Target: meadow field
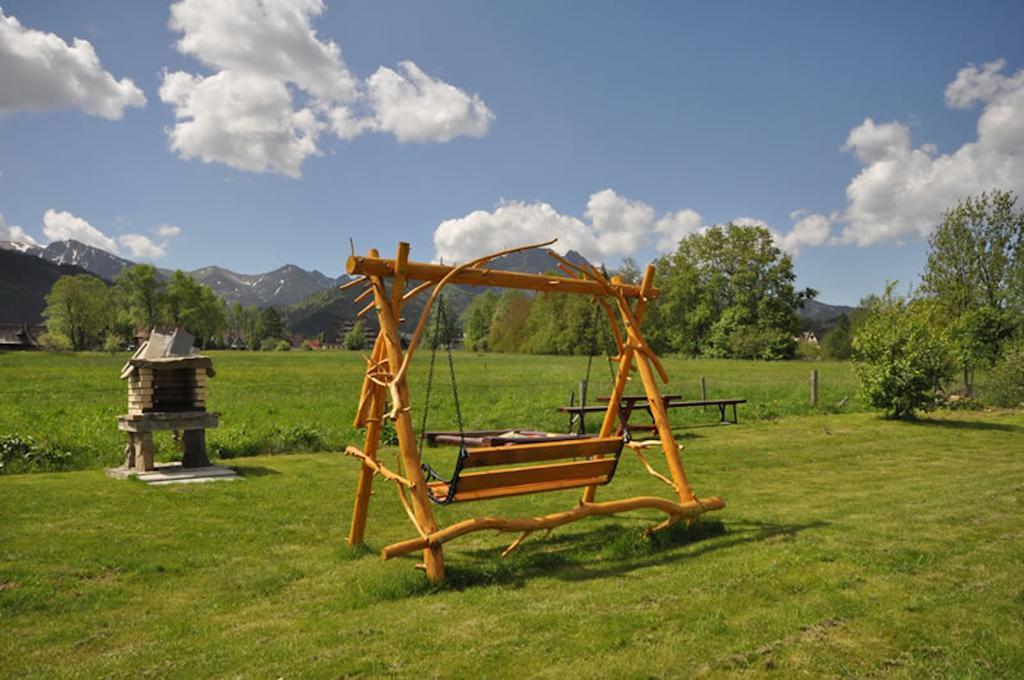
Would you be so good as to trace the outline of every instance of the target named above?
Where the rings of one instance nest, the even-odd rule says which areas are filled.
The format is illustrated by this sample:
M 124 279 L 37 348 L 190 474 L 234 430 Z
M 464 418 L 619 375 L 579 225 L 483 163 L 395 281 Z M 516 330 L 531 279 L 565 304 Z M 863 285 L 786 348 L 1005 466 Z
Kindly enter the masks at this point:
M 211 352 L 217 374 L 210 383 L 208 409 L 223 413 L 220 427 L 207 433 L 211 453 L 227 458 L 278 452 L 340 450 L 360 436 L 351 425 L 365 367 L 362 353 L 342 351 L 308 352 L 220 352 Z M 129 354 L 80 353 L 76 354 L 0 353 L 0 436 L 31 436 L 43 450 L 50 449 L 70 453 L 58 463 L 66 469 L 96 468 L 121 463 L 125 436 L 116 430 L 116 416 L 126 412 L 127 386 L 117 377 Z M 767 421 L 784 415 L 863 411 L 856 378 L 848 362 L 766 362 L 667 358 L 663 359 L 672 381 L 664 389 L 693 400 L 700 396 L 700 377 L 705 377 L 709 397 L 744 397 L 750 402 L 739 407 L 740 422 Z M 564 432 L 568 419 L 554 409 L 569 402 L 569 396 L 586 374 L 587 358 L 455 352 L 455 361 L 459 396 L 467 429 L 517 427 Z M 438 354 L 428 428 L 454 429 L 456 421 L 446 359 L 442 351 Z M 410 375 L 415 421 L 420 426 L 429 358 L 424 350 Z M 678 409 L 671 411 L 672 421 L 680 426 L 716 423 L 717 409 Z M 590 400 L 609 392 L 611 382 L 605 359 L 595 357 L 591 373 Z M 810 369 L 819 370 L 819 407 L 809 406 Z M 178 455 L 167 436 L 156 438 L 159 459 L 168 460 Z M 598 416 L 589 416 L 591 428 L 599 423 Z M 639 382 L 630 391 L 642 392 Z
M 689 475 L 699 495 L 722 495 L 728 506 L 698 523 L 644 539 L 641 530 L 659 519 L 646 511 L 592 519 L 532 537 L 507 559 L 498 556 L 512 536 L 475 533 L 446 546 L 447 582 L 430 587 L 412 557 L 381 562 L 379 548 L 415 534 L 393 492 L 377 482 L 364 551 L 345 546 L 358 463 L 336 452 L 355 435 L 350 423 L 361 370 L 358 354 L 326 353 L 216 354 L 210 406 L 224 413 L 223 428 L 209 437 L 222 451 L 275 434 L 281 447 L 304 431 L 320 453 L 252 456 L 225 461 L 242 473 L 239 481 L 166 488 L 111 480 L 98 467 L 120 461 L 121 436 L 113 429 L 125 395 L 116 373 L 124 357 L 0 355 L 3 390 L 28 390 L 0 405 L 0 433 L 17 432 L 94 452 L 74 463 L 92 470 L 0 476 L 0 675 L 8 677 L 232 677 L 422 676 L 433 677 L 716 677 L 769 674 L 815 677 L 1021 677 L 1024 665 L 1024 412 L 938 411 L 916 422 L 891 422 L 863 409 L 849 365 L 820 362 L 821 406 L 806 405 L 809 364 L 668 360 L 673 389 L 693 398 L 702 374 L 713 396 L 746 396 L 738 425 L 716 425 L 717 411 L 673 411 Z M 564 429 L 564 417 L 553 412 L 585 370 L 585 359 L 459 355 L 460 395 L 469 427 L 516 424 Z M 480 514 L 530 516 L 573 506 L 578 494 L 569 491 L 436 509 L 441 524 Z M 599 490 L 599 499 L 664 492 L 636 461 L 625 457 L 612 484 Z M 433 428 L 453 424 L 450 396 L 437 403 Z M 426 456 L 444 468 L 448 452 L 434 448 Z

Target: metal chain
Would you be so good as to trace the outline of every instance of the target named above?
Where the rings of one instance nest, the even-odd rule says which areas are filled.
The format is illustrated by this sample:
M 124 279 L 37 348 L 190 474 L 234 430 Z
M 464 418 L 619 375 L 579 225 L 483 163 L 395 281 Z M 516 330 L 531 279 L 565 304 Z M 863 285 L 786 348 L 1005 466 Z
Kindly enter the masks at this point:
M 465 451 L 465 440 L 464 427 L 457 385 L 452 349 L 452 340 L 449 326 L 447 322 L 447 313 L 445 310 L 444 299 L 443 297 L 438 300 L 438 323 L 443 323 L 445 331 L 445 343 L 451 379 L 452 391 L 456 413 L 460 439 L 460 451 Z
M 429 412 L 436 356 L 439 339 L 440 323 L 440 315 L 436 320 L 433 335 L 431 357 L 428 374 L 425 395 L 425 400 L 419 440 L 421 446 L 426 437 L 426 429 L 428 422 L 428 414 Z

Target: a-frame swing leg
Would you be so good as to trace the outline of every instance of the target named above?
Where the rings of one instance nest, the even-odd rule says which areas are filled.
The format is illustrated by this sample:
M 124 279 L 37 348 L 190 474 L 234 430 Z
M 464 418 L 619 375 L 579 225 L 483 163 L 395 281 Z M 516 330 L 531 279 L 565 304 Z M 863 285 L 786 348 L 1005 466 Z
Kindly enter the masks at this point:
M 379 444 L 381 429 L 381 421 L 384 411 L 386 398 L 383 387 L 370 380 L 369 375 L 384 357 L 384 339 L 378 334 L 371 356 L 371 362 L 367 368 L 367 377 L 364 382 L 360 403 L 361 407 L 357 413 L 355 427 L 366 427 L 366 437 L 363 452 L 371 459 L 375 459 Z M 374 473 L 367 465 L 361 465 L 360 470 L 353 513 L 348 540 L 350 546 L 358 546 L 363 544 L 370 500 L 371 498 Z
M 395 412 L 395 428 L 398 438 L 405 475 L 412 484 L 410 491 L 411 503 L 418 530 L 425 534 L 435 532 L 437 528 L 426 489 L 417 442 L 409 408 L 409 391 L 407 379 L 399 375 L 393 387 L 398 402 L 393 405 Z M 403 359 L 399 330 L 399 321 L 405 285 L 405 269 L 408 261 L 409 243 L 399 243 L 390 301 L 380 277 L 371 277 L 390 373 L 394 375 L 399 372 Z M 432 582 L 441 582 L 444 577 L 443 549 L 441 545 L 427 546 L 424 550 L 424 566 L 428 579 Z

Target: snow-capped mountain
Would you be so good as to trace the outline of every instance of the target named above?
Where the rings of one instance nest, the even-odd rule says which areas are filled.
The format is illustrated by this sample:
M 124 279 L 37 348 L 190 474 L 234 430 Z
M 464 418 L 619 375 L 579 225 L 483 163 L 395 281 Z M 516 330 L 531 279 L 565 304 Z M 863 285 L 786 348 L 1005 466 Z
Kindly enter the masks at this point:
M 289 306 L 318 291 L 337 285 L 335 280 L 317 271 L 308 271 L 290 264 L 267 273 L 257 274 L 242 274 L 217 266 L 205 267 L 188 273 L 199 282 L 208 286 L 229 303 L 238 302 L 260 306 Z M 109 281 L 113 281 L 120 272 L 136 263 L 103 250 L 74 240 L 54 241 L 45 247 L 17 241 L 0 241 L 0 249 L 35 256 L 58 265 L 73 265 Z M 168 278 L 174 271 L 160 268 L 159 273 Z
M 309 272 L 291 263 L 269 272 L 255 275 L 241 274 L 216 266 L 210 266 L 189 272 L 198 282 L 208 286 L 229 303 L 238 302 L 246 305 L 253 304 L 260 306 L 287 306 L 296 303 L 313 293 L 335 285 L 335 280 L 315 270 Z
M 19 252 L 38 256 L 42 252 L 43 248 L 35 244 L 22 241 L 0 240 L 0 250 Z
M 75 240 L 69 239 L 50 243 L 38 253 L 40 257 L 56 264 L 67 264 L 77 266 L 104 279 L 111 281 L 124 269 L 134 265 L 136 263 L 98 248 L 84 244 Z

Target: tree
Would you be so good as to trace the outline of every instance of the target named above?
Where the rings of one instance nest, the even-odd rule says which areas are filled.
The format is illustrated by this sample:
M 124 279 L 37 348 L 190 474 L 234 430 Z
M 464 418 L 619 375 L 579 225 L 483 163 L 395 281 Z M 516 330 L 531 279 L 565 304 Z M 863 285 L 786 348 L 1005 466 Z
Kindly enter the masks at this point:
M 366 348 L 365 327 L 363 320 L 358 320 L 346 334 L 343 339 L 343 345 L 345 349 L 354 351 L 358 350 L 362 350 Z
M 277 309 L 272 306 L 259 310 L 256 325 L 256 334 L 260 341 L 267 338 L 282 338 L 285 334 L 285 325 Z
M 175 326 L 180 326 L 195 336 L 203 346 L 209 345 L 224 328 L 226 324 L 226 312 L 224 302 L 216 296 L 210 288 L 195 281 L 191 276 L 179 270 L 172 275 L 166 291 L 167 313 L 170 322 Z
M 526 340 L 523 351 L 536 354 L 583 355 L 600 352 L 600 345 L 595 335 L 595 303 L 590 297 L 561 293 L 541 293 L 535 297 L 530 307 L 526 321 Z M 605 321 L 602 311 L 600 321 Z
M 489 351 L 488 339 L 492 320 L 500 297 L 492 291 L 487 291 L 473 298 L 463 314 L 463 340 L 465 348 L 472 351 Z
M 115 278 L 116 288 L 122 299 L 128 319 L 133 326 L 142 326 L 148 331 L 159 324 L 164 314 L 166 285 L 153 265 L 140 264 L 125 269 Z
M 829 358 L 841 360 L 849 359 L 852 354 L 853 325 L 848 315 L 844 313 L 840 315 L 835 326 L 822 337 L 822 345 Z
M 973 369 L 980 366 L 990 366 L 998 359 L 1000 345 L 1009 338 L 1019 321 L 1024 298 L 1024 211 L 1015 208 L 1016 198 L 1012 193 L 998 190 L 965 199 L 944 213 L 942 222 L 929 238 L 929 254 L 922 280 L 922 292 L 941 309 L 939 328 L 947 328 L 956 348 L 957 359 L 963 373 L 964 392 L 971 393 Z
M 532 299 L 519 291 L 510 290 L 504 292 L 500 297 L 491 320 L 487 343 L 491 351 L 504 352 L 522 352 L 528 338 L 526 323 L 529 313 Z
M 116 309 L 111 303 L 111 292 L 107 285 L 97 277 L 86 274 L 71 276 L 63 276 L 57 280 L 46 298 L 47 305 L 44 311 L 48 333 L 69 340 L 72 350 L 79 351 L 96 346 L 113 322 Z
M 935 332 L 937 307 L 926 300 L 909 300 L 894 293 L 895 283 L 889 283 L 884 294 L 870 300 L 863 321 L 859 324 L 853 340 L 854 363 L 866 399 L 872 406 L 885 410 L 888 416 L 901 419 L 913 418 L 916 411 L 930 408 L 935 402 L 935 394 L 952 372 L 952 358 L 943 335 Z
M 775 246 L 770 232 L 765 227 L 730 225 L 711 227 L 706 232 L 689 236 L 680 241 L 676 251 L 657 260 L 656 284 L 662 293 L 652 305 L 645 321 L 645 334 L 656 348 L 693 355 L 704 353 L 716 356 L 746 355 L 769 359 L 792 357 L 795 347 L 792 337 L 800 327 L 797 312 L 805 300 L 816 296 L 814 289 L 796 290 L 792 259 Z

